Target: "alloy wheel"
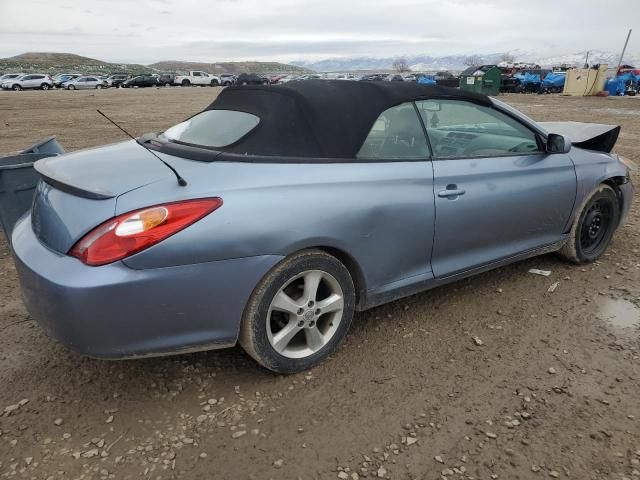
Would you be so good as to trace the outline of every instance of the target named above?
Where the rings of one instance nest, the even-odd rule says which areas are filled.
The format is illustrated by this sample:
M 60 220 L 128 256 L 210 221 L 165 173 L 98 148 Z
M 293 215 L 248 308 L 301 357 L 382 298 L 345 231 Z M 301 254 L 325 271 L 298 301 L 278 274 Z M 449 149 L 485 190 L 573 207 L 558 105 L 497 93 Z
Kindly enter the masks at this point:
M 276 294 L 271 302 L 266 319 L 267 337 L 274 350 L 281 355 L 288 358 L 304 358 L 314 354 L 320 350 L 332 339 L 342 320 L 344 311 L 344 293 L 338 281 L 329 273 L 318 270 L 310 270 L 301 273 L 289 280 Z

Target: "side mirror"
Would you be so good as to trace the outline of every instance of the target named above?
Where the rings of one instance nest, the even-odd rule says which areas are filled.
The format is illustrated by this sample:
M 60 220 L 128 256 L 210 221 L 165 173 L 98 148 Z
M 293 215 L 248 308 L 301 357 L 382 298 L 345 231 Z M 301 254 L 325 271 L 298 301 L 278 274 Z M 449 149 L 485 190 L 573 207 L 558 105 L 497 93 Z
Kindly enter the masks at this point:
M 563 135 L 550 133 L 552 134 L 548 134 L 546 148 L 547 153 L 568 153 L 571 149 L 571 140 L 567 137 Z

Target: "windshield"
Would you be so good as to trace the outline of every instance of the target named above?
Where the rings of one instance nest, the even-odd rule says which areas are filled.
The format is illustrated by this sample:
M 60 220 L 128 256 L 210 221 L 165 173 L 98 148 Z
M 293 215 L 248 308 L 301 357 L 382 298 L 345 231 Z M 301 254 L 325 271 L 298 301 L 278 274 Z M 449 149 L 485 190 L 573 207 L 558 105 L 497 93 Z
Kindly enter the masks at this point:
M 196 115 L 188 120 L 172 127 L 165 131 L 161 136 L 169 140 L 192 145 L 217 148 L 228 146 L 236 142 L 246 135 L 256 127 L 260 121 L 259 117 L 248 113 L 228 110 L 209 110 Z

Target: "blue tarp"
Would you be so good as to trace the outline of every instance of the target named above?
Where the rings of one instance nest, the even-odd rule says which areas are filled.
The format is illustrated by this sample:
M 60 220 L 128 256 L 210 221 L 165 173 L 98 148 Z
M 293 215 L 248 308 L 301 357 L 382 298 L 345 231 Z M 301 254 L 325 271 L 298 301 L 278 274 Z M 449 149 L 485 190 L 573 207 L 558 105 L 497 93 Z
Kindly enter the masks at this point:
M 423 75 L 419 77 L 418 76 L 417 82 L 418 84 L 431 85 L 436 85 L 436 80 L 431 76 Z
M 552 72 L 548 73 L 542 82 L 542 87 L 563 87 L 565 83 L 566 78 L 566 74 L 556 73 Z
M 618 75 L 616 78 L 624 82 L 625 83 L 630 82 L 634 82 L 636 81 L 635 76 L 632 72 L 626 72 L 621 75 Z
M 527 84 L 534 84 L 538 85 L 541 84 L 541 78 L 539 74 L 534 74 L 526 72 L 524 75 L 522 79 L 522 83 Z
M 619 95 L 624 95 L 627 85 L 631 86 L 632 88 L 640 83 L 640 75 L 637 75 L 632 72 L 626 72 L 622 74 L 608 79 L 605 85 L 605 89 L 610 93 L 608 94 L 614 96 Z
M 617 76 L 619 77 L 609 78 L 605 84 L 605 88 L 611 96 L 624 95 L 625 89 L 625 83 L 622 77 L 624 76 Z

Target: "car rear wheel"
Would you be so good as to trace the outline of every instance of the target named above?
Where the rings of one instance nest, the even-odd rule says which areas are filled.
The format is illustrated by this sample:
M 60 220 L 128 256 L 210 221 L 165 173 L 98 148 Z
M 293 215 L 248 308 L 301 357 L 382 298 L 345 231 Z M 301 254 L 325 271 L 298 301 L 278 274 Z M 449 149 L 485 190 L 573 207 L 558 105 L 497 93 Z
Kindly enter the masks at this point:
M 211 87 L 214 87 L 219 85 L 219 82 L 215 79 L 211 81 L 210 84 Z
M 250 298 L 244 312 L 239 339 L 240 344 L 260 365 L 279 373 L 295 373 L 315 366 L 333 352 L 346 334 L 353 316 L 355 303 L 355 291 L 352 279 L 346 267 L 334 257 L 319 250 L 305 250 L 287 258 L 274 267 L 259 283 Z
M 41 89 L 44 90 L 48 90 L 50 88 L 49 84 L 45 83 L 44 82 L 41 86 Z
M 562 257 L 576 264 L 584 264 L 594 262 L 604 253 L 618 225 L 620 217 L 620 207 L 617 195 L 611 186 L 602 184 L 585 200 L 571 230 L 568 240 L 559 252 Z
M 98 85 L 100 84 L 96 85 L 96 89 L 102 89 L 102 85 Z
M 190 86 L 190 81 L 185 79 L 181 83 L 181 85 L 185 87 Z

